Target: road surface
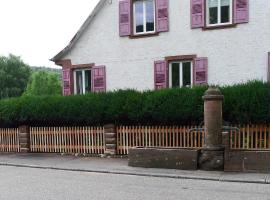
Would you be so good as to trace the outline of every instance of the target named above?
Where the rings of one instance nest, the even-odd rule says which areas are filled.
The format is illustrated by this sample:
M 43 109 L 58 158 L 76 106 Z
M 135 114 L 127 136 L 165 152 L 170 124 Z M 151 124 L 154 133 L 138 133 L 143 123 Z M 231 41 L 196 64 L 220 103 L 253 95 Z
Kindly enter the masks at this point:
M 190 180 L 168 178 L 146 177 L 125 175 L 105 174 L 83 172 L 25 168 L 16 167 L 0 166 L 0 200 L 88 200 L 100 200 L 104 199 L 109 200 L 173 200 L 229 200 L 250 200 L 254 199 L 259 200 L 270 200 L 270 185 L 264 184 L 236 183 L 210 181 Z

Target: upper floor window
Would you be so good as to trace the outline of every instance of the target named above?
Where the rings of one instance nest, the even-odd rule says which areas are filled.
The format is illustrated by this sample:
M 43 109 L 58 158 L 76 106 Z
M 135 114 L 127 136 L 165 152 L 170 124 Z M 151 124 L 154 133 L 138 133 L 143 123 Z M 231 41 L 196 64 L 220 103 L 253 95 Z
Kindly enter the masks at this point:
M 191 28 L 205 28 L 210 29 L 222 27 L 235 27 L 236 24 L 249 23 L 249 0 L 191 0 Z
M 221 25 L 232 24 L 232 0 L 207 0 L 207 25 L 210 26 L 217 25 Z
M 138 34 L 153 33 L 155 32 L 155 1 L 153 0 L 137 0 L 133 2 L 133 10 L 134 16 L 133 14 L 134 20 L 133 18 L 134 24 L 134 34 Z

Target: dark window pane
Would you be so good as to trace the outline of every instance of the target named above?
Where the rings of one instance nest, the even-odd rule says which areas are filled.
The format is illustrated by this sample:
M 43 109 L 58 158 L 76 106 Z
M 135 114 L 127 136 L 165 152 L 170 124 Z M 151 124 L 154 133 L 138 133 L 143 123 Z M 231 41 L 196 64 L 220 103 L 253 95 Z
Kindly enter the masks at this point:
M 218 8 L 216 7 L 212 8 L 209 8 L 209 24 L 217 24 L 218 22 Z
M 86 70 L 85 73 L 85 92 L 87 93 L 91 92 L 91 70 Z
M 154 1 L 152 0 L 147 0 L 146 3 L 146 31 L 154 31 Z
M 209 14 L 209 24 L 217 24 L 218 22 L 218 10 L 219 0 L 208 0 Z
M 172 74 L 172 87 L 178 87 L 180 86 L 180 82 L 179 69 L 179 63 L 173 63 L 172 66 L 172 70 L 171 68 Z
M 76 71 L 76 94 L 83 94 L 83 84 L 82 75 L 82 71 Z
M 229 21 L 230 17 L 230 7 L 228 6 L 222 6 L 221 9 L 221 23 L 228 23 L 230 20 Z
M 144 32 L 143 23 L 144 19 L 143 21 L 143 2 L 141 1 L 137 1 L 134 3 L 135 7 L 135 21 L 136 29 L 136 33 Z
M 190 62 L 186 62 L 182 64 L 183 70 L 182 76 L 183 80 L 183 86 L 191 86 L 191 64 Z

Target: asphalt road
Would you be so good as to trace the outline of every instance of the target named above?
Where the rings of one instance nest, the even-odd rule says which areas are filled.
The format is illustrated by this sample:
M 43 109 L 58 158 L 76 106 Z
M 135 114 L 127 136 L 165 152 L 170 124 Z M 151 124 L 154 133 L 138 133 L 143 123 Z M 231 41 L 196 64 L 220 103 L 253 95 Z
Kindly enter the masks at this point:
M 100 200 L 104 199 L 109 200 L 134 200 L 166 200 L 170 199 L 177 200 L 185 199 L 192 200 L 235 200 L 250 200 L 254 199 L 259 200 L 270 200 L 270 185 L 242 183 L 235 183 L 208 181 L 188 180 L 167 178 L 145 177 L 124 175 L 104 174 L 82 172 L 62 171 L 13 167 L 8 167 L 0 166 L 0 200 L 88 200 Z

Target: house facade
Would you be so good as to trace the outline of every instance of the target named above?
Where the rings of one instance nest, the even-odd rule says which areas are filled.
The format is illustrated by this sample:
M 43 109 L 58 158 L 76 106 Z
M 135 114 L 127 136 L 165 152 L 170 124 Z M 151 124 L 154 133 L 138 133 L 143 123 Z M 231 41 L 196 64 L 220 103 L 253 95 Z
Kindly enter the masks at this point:
M 188 87 L 201 84 L 230 85 L 255 80 L 270 81 L 270 0 L 141 0 L 100 0 L 93 12 L 79 30 L 68 46 L 50 60 L 63 67 L 63 95 L 78 94 L 131 88 L 141 91 L 172 87 Z

